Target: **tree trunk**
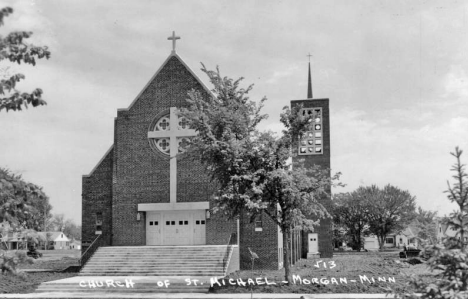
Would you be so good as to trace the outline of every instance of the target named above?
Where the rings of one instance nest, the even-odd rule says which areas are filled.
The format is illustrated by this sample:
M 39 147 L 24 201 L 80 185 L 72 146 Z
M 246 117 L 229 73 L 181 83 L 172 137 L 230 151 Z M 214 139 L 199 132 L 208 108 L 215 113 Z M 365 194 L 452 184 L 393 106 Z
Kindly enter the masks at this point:
M 358 225 L 357 238 L 357 243 L 358 247 L 357 250 L 359 253 L 361 250 L 362 245 L 361 242 L 361 232 L 362 230 L 360 225 Z
M 287 230 L 283 230 L 283 259 L 285 271 L 285 281 L 289 281 L 287 282 L 290 283 L 290 247 L 291 231 L 292 230 L 288 229 Z
M 381 251 L 384 247 L 385 236 L 378 236 L 379 244 L 379 248 Z

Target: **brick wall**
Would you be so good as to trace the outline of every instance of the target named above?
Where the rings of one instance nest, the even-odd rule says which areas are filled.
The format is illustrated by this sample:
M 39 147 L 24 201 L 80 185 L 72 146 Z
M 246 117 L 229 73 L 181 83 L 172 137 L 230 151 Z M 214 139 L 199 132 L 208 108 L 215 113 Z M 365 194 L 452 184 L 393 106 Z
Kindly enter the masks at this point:
M 255 231 L 255 223 L 250 223 L 250 217 L 244 213 L 240 218 L 240 266 L 241 270 L 246 270 L 251 269 L 251 259 L 248 247 L 260 257 L 254 261 L 254 269 L 277 270 L 278 268 L 278 231 L 279 229 L 275 222 L 267 215 L 263 213 L 262 220 L 263 226 L 262 231 Z
M 320 165 L 322 169 L 328 169 L 331 167 L 330 160 L 330 153 L 331 149 L 330 142 L 330 122 L 329 99 L 310 99 L 306 100 L 291 101 L 291 108 L 297 105 L 301 105 L 305 108 L 316 107 L 321 107 L 322 111 L 323 127 L 322 126 L 323 140 L 323 155 L 313 155 L 301 156 L 297 158 L 304 159 L 304 165 L 306 168 L 311 167 L 314 165 Z M 321 257 L 328 258 L 333 256 L 332 235 L 331 218 L 320 219 L 320 226 L 314 231 L 318 233 L 319 246 L 319 250 Z M 307 255 L 308 246 L 307 232 L 302 235 L 302 256 L 304 259 Z M 331 207 L 331 198 L 323 195 L 319 200 L 322 205 L 329 210 Z M 329 188 L 326 193 L 331 194 L 331 189 Z
M 90 175 L 82 177 L 82 239 L 84 244 L 92 242 L 97 237 L 96 233 L 96 213 L 101 212 L 103 216 L 102 235 L 104 241 L 106 245 L 111 245 L 112 223 L 112 178 L 113 156 L 113 147 L 106 154 Z M 83 245 L 82 250 L 83 251 L 88 247 Z
M 210 219 L 206 219 L 206 245 L 227 245 L 229 241 L 230 237 L 232 233 L 236 233 L 236 239 L 237 237 L 237 220 L 228 220 L 225 216 L 220 213 L 216 213 L 211 215 Z
M 150 145 L 147 134 L 152 123 L 160 117 L 169 112 L 170 107 L 181 107 L 186 105 L 187 94 L 191 89 L 200 90 L 205 96 L 209 96 L 200 83 L 176 56 L 171 56 L 156 75 L 146 87 L 129 109 L 118 111 L 118 115 L 115 121 L 115 149 L 114 153 L 115 169 L 113 191 L 113 245 L 145 245 L 145 218 L 143 213 L 141 220 L 137 222 L 137 204 L 142 203 L 166 203 L 170 202 L 169 185 L 169 156 L 163 154 L 154 150 Z M 213 187 L 200 164 L 190 159 L 180 157 L 177 163 L 178 172 L 177 193 L 177 202 L 209 201 Z M 206 235 L 210 242 L 215 242 L 216 238 Z

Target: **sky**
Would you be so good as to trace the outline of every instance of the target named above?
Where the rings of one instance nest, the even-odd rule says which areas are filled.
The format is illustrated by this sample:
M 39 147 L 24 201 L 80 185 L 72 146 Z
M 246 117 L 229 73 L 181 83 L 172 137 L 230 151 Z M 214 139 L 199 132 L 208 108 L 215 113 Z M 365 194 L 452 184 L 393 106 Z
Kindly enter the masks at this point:
M 11 6 L 14 10 L 0 29 L 0 36 L 15 30 L 33 31 L 30 41 L 36 45 L 47 45 L 52 53 L 50 60 L 40 60 L 35 67 L 0 61 L 1 76 L 22 72 L 27 78 L 16 88 L 29 92 L 38 87 L 42 88 L 48 105 L 19 112 L 0 112 L 0 165 L 43 187 L 53 206 L 53 213 L 64 213 L 66 217 L 81 223 L 81 178 L 90 172 L 113 143 L 113 124 L 118 108 L 127 108 L 172 51 L 172 42 L 166 39 L 174 32 L 182 38 L 177 41 L 177 52 L 208 87 L 206 76 L 199 70 L 203 62 L 210 70 L 219 65 L 222 74 L 233 78 L 244 77 L 244 85 L 255 84 L 250 99 L 258 101 L 265 96 L 269 98 L 263 111 L 270 116 L 260 127 L 264 130 L 282 131 L 278 113 L 292 100 L 305 99 L 307 95 L 308 54 L 313 55 L 311 59 L 314 98 L 329 98 L 331 115 L 331 158 L 332 172 L 342 172 L 341 182 L 347 185 L 332 192 L 350 192 L 361 186 L 392 184 L 411 193 L 422 208 L 435 211 L 442 215 L 450 213 L 455 207 L 444 194 L 452 174 L 450 169 L 455 160 L 450 154 L 458 146 L 468 152 L 468 3 L 464 1 L 382 1 L 309 1 L 246 1 L 209 0 L 197 1 L 123 1 L 46 0 L 42 1 L 2 1 L 2 6 Z M 467 164 L 468 157 L 466 152 L 462 157 Z

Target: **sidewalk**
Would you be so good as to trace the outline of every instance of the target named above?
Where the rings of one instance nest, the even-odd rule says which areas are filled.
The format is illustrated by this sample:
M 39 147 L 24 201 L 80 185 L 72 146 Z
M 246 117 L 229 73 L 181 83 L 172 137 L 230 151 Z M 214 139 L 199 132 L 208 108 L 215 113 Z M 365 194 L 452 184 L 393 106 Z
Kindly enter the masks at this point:
M 84 293 L 63 293 L 55 292 L 53 293 L 14 294 L 0 294 L 0 298 L 71 298 L 75 299 L 80 298 L 113 298 L 117 299 L 138 298 L 150 298 L 161 299 L 165 298 L 170 299 L 250 299 L 252 295 L 247 293 L 239 294 L 216 294 L 184 293 L 162 293 L 158 294 L 152 293 L 109 293 L 99 292 L 82 294 Z M 252 298 L 261 299 L 344 299 L 377 299 L 392 298 L 392 296 L 388 296 L 385 294 L 264 294 L 254 293 Z

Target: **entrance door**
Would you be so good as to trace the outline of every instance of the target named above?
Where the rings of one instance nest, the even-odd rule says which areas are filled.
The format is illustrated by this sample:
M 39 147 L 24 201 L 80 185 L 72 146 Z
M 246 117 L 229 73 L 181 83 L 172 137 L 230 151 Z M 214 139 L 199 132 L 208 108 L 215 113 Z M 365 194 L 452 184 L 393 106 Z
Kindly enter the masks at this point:
M 149 212 L 147 213 L 146 226 L 146 235 L 147 245 L 162 245 L 162 240 L 161 238 L 162 234 L 162 230 L 161 213 Z
M 201 245 L 206 244 L 206 229 L 205 210 L 192 210 L 190 211 L 170 211 L 148 212 L 147 227 L 147 245 Z
M 177 235 L 179 230 L 178 225 L 178 217 L 177 213 L 173 212 L 164 212 L 163 219 L 164 217 L 163 224 L 164 222 L 163 239 L 163 245 L 182 245 Z
M 318 251 L 318 234 L 316 233 L 309 233 L 308 236 L 308 253 L 317 253 Z
M 206 243 L 206 227 L 205 212 L 204 210 L 200 210 L 198 211 L 194 211 L 193 214 L 194 223 L 193 228 L 193 234 L 194 239 L 193 241 L 193 245 L 202 245 Z

